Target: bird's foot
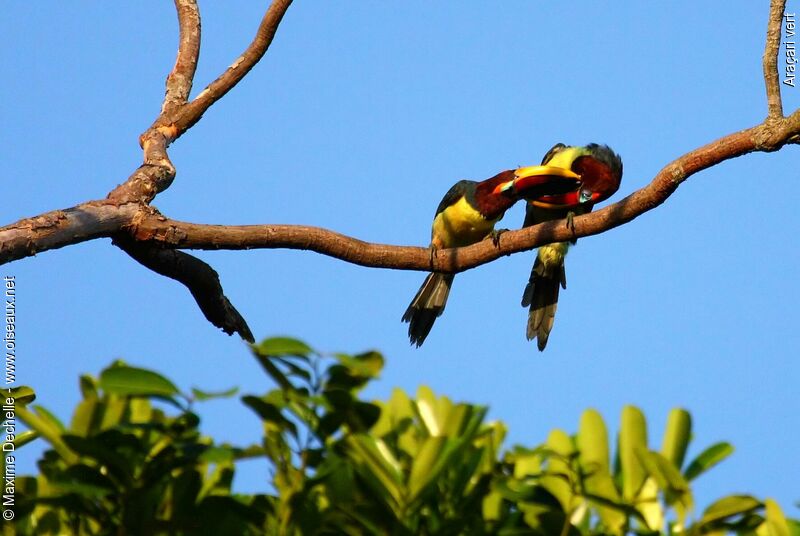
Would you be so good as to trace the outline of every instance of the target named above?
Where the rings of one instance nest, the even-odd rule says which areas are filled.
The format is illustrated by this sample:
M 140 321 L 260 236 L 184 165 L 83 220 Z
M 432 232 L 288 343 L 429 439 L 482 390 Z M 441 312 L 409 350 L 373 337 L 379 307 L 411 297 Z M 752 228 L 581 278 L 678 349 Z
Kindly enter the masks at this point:
M 566 216 L 566 227 L 573 233 L 573 238 L 570 242 L 574 245 L 578 240 L 574 237 L 575 233 L 574 218 L 576 214 L 572 211 L 569 211 Z
M 437 249 L 434 245 L 431 244 L 428 249 L 429 249 L 429 258 L 431 271 L 433 271 L 434 263 L 434 259 Z
M 574 235 L 575 229 L 574 222 L 574 218 L 576 214 L 572 211 L 569 211 L 566 216 L 566 226 Z
M 508 229 L 497 229 L 492 231 L 490 234 L 493 244 L 495 247 L 499 247 L 500 236 L 504 233 L 508 231 Z

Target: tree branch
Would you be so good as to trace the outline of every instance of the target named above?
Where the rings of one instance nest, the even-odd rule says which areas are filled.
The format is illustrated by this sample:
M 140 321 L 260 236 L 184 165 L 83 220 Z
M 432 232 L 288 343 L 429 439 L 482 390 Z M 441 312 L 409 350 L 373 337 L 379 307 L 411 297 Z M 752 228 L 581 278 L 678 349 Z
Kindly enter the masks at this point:
M 291 0 L 274 0 L 265 14 L 253 41 L 239 58 L 218 78 L 208 86 L 191 102 L 187 101 L 199 55 L 200 33 L 200 17 L 195 0 L 175 0 L 180 29 L 179 48 L 175 66 L 167 79 L 167 88 L 161 112 L 152 125 L 140 136 L 139 141 L 144 153 L 144 164 L 122 184 L 109 193 L 108 199 L 123 203 L 135 202 L 150 203 L 156 195 L 170 186 L 177 172 L 166 153 L 169 145 L 195 124 L 206 110 L 237 84 L 265 54 L 271 43 Z
M 438 250 L 433 254 L 426 248 L 367 243 L 332 231 L 315 227 L 291 225 L 265 225 L 235 226 L 205 225 L 181 222 L 154 215 L 142 217 L 131 231 L 138 240 L 157 242 L 165 247 L 181 249 L 290 249 L 309 250 L 352 263 L 369 267 L 456 273 L 480 266 L 503 256 L 532 249 L 544 244 L 599 234 L 629 222 L 660 205 L 691 175 L 727 160 L 755 151 L 775 151 L 800 131 L 800 110 L 778 123 L 764 124 L 726 136 L 677 158 L 662 169 L 648 185 L 620 201 L 602 209 L 574 219 L 574 233 L 562 221 L 552 221 L 516 231 L 509 231 L 501 234 L 497 246 L 490 240 L 462 248 Z
M 263 18 L 254 39 L 240 57 L 219 77 L 210 84 L 190 103 L 182 109 L 175 119 L 176 139 L 199 120 L 205 111 L 238 83 L 261 59 L 269 47 L 280 23 L 287 10 L 291 4 L 293 0 L 273 0 L 273 1 Z
M 35 255 L 40 252 L 113 235 L 132 222 L 142 207 L 136 204 L 119 204 L 108 201 L 91 201 L 67 209 L 48 212 L 34 217 L 21 220 L 0 229 L 0 265 Z
M 199 10 L 196 0 L 174 0 L 179 24 L 179 47 L 175 64 L 166 81 L 166 92 L 160 116 L 168 116 L 187 102 L 191 90 L 200 52 L 201 30 L 201 24 Z
M 118 214 L 114 213 L 116 206 L 107 202 L 96 202 L 22 221 L 0 229 L 0 264 L 28 256 L 30 248 L 38 252 L 124 231 L 139 241 L 157 244 L 160 248 L 213 250 L 272 249 L 279 248 L 309 250 L 363 266 L 406 270 L 460 272 L 492 261 L 502 256 L 532 249 L 543 244 L 598 234 L 626 223 L 663 203 L 684 180 L 698 172 L 727 160 L 755 151 L 769 152 L 777 150 L 800 133 L 800 109 L 787 118 L 771 121 L 721 138 L 680 157 L 663 167 L 648 185 L 620 201 L 602 209 L 574 219 L 574 233 L 561 221 L 547 222 L 521 230 L 502 233 L 497 247 L 489 240 L 468 247 L 435 251 L 432 262 L 428 248 L 369 243 L 322 228 L 293 225 L 262 225 L 230 226 L 195 224 L 168 219 L 151 207 L 140 205 L 120 205 Z M 72 214 L 79 210 L 83 217 L 59 218 L 58 214 Z M 50 222 L 46 227 L 36 223 L 41 217 Z M 89 233 L 84 227 L 94 221 Z
M 457 273 L 487 263 L 503 256 L 531 249 L 547 243 L 598 234 L 624 224 L 662 204 L 690 176 L 716 164 L 755 151 L 774 152 L 787 143 L 800 143 L 800 109 L 784 118 L 781 101 L 777 60 L 785 0 L 772 0 L 763 63 L 769 115 L 762 124 L 723 137 L 667 163 L 648 185 L 604 209 L 574 218 L 574 232 L 559 220 L 501 234 L 497 245 L 489 240 L 463 248 L 432 252 L 428 248 L 367 243 L 323 228 L 291 225 L 224 226 L 189 223 L 168 219 L 148 204 L 172 182 L 176 172 L 167 154 L 168 145 L 198 121 L 206 110 L 240 81 L 265 53 L 291 0 L 274 0 L 263 19 L 253 42 L 232 66 L 193 100 L 187 103 L 199 53 L 200 19 L 195 0 L 175 0 L 180 29 L 179 50 L 174 68 L 167 79 L 165 99 L 158 119 L 140 138 L 145 163 L 103 200 L 86 202 L 69 209 L 50 212 L 0 228 L 0 265 L 45 251 L 101 237 L 113 237 L 115 244 L 141 264 L 188 287 L 207 319 L 228 333 L 236 332 L 249 341 L 253 337 L 245 321 L 224 295 L 217 274 L 210 266 L 178 249 L 224 249 L 281 248 L 309 250 L 368 267 Z
M 242 79 L 265 54 L 291 1 L 275 0 L 266 13 L 254 40 L 239 59 L 226 72 L 210 85 L 190 104 L 188 102 L 200 52 L 201 24 L 199 11 L 196 0 L 174 0 L 179 22 L 179 47 L 175 64 L 166 81 L 166 90 L 161 112 L 153 124 L 139 138 L 144 154 L 144 163 L 127 181 L 109 193 L 108 199 L 120 203 L 141 203 L 143 213 L 154 213 L 144 209 L 158 193 L 168 188 L 176 176 L 176 170 L 167 153 L 168 146 L 200 119 L 203 113 Z M 168 252 L 149 243 L 134 244 L 128 237 L 114 233 L 114 243 L 140 263 L 158 273 L 177 280 L 187 286 L 208 320 L 229 334 L 237 332 L 246 340 L 253 342 L 252 334 L 244 320 L 223 293 L 217 273 L 202 261 L 184 253 Z
M 786 0 L 771 0 L 769 18 L 763 58 L 763 70 L 766 89 L 768 109 L 768 117 L 773 118 L 783 117 L 783 111 L 779 79 L 778 64 L 778 58 L 781 39 L 782 20 L 785 9 Z
M 216 271 L 203 261 L 186 253 L 174 250 L 160 249 L 149 244 L 140 244 L 126 235 L 118 235 L 114 240 L 114 244 L 138 262 L 147 268 L 181 283 L 188 288 L 207 320 L 229 335 L 237 333 L 245 340 L 251 343 L 255 342 L 253 335 L 245 320 L 225 296 Z

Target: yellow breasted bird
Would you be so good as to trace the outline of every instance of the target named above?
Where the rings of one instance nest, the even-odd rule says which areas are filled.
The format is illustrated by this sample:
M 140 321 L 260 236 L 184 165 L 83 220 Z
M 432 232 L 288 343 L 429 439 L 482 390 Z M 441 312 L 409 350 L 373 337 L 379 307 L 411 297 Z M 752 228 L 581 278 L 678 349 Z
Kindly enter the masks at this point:
M 430 247 L 434 250 L 467 246 L 479 242 L 488 237 L 495 236 L 494 226 L 503 216 L 506 210 L 522 198 L 530 199 L 550 195 L 561 195 L 575 190 L 579 185 L 578 176 L 565 167 L 534 166 L 512 170 L 506 170 L 489 179 L 479 182 L 468 180 L 462 180 L 453 185 L 440 202 L 433 221 Z M 444 310 L 455 274 L 429 273 L 401 319 L 409 324 L 408 332 L 411 343 L 419 347 L 428 335 L 436 319 Z
M 623 169 L 622 159 L 606 145 L 590 144 L 584 147 L 569 147 L 559 142 L 543 158 L 542 165 L 570 170 L 581 177 L 581 185 L 573 191 L 563 194 L 528 199 L 524 227 L 547 221 L 567 218 L 570 225 L 573 216 L 591 212 L 593 206 L 614 194 L 620 186 Z M 566 289 L 564 262 L 570 243 L 560 242 L 539 247 L 529 281 L 522 296 L 522 307 L 529 307 L 527 330 L 527 340 L 537 339 L 537 346 L 540 351 L 544 350 L 554 323 L 560 287 Z

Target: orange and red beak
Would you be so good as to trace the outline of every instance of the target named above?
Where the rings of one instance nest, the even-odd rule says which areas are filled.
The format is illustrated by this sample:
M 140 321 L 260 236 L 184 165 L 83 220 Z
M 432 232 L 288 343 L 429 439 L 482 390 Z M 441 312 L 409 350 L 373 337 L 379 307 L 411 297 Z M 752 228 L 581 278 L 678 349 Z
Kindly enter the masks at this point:
M 530 203 L 535 206 L 550 209 L 569 209 L 585 203 L 590 203 L 595 204 L 605 199 L 601 193 L 588 191 L 589 190 L 580 189 L 563 194 L 557 195 L 548 195 L 529 200 Z
M 556 196 L 565 195 L 580 188 L 580 176 L 570 170 L 554 166 L 541 165 L 518 168 L 515 172 L 513 180 L 498 186 L 498 191 L 505 191 L 511 188 L 519 197 L 527 199 L 535 199 L 540 197 L 544 194 L 548 196 Z

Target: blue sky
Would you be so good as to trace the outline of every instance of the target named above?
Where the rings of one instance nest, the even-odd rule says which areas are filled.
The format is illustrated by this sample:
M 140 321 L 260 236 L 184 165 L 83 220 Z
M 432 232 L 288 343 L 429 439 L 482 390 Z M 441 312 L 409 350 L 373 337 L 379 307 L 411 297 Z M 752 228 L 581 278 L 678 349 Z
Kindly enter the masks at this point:
M 767 113 L 761 68 L 767 2 L 601 3 L 578 1 L 556 6 L 538 2 L 298 2 L 290 9 L 267 56 L 252 73 L 170 149 L 178 178 L 153 204 L 172 218 L 205 223 L 293 223 L 323 226 L 364 240 L 403 245 L 427 245 L 433 213 L 444 192 L 460 178 L 483 179 L 511 166 L 536 164 L 554 143 L 607 143 L 623 156 L 626 171 L 616 200 L 645 185 L 670 159 L 718 137 L 759 123 Z M 536 444 L 555 426 L 574 432 L 583 409 L 597 407 L 615 430 L 623 404 L 638 404 L 650 419 L 652 443 L 658 445 L 669 408 L 681 406 L 693 413 L 696 437 L 689 456 L 715 441 L 728 440 L 736 447 L 735 455 L 696 483 L 698 505 L 733 491 L 775 497 L 790 515 L 798 517 L 798 379 L 798 219 L 793 216 L 800 149 L 794 145 L 774 154 L 752 154 L 694 175 L 661 207 L 620 228 L 579 242 L 567 258 L 568 290 L 562 293 L 555 328 L 544 354 L 524 339 L 526 312 L 518 304 L 535 253 L 520 253 L 457 276 L 446 311 L 421 349 L 410 348 L 400 317 L 425 274 L 361 268 L 312 253 L 291 251 L 199 252 L 220 274 L 227 295 L 247 319 L 257 338 L 290 334 L 326 351 L 382 350 L 388 359 L 385 373 L 367 396 L 385 399 L 395 385 L 413 392 L 424 383 L 448 397 L 490 405 L 490 416 L 509 423 L 511 443 Z M 104 196 L 142 161 L 137 137 L 157 115 L 177 45 L 177 27 L 171 2 L 132 3 L 11 3 L 1 21 L 4 172 L 1 223 Z M 270 387 L 241 342 L 208 325 L 184 287 L 145 270 L 103 239 L 37 255 L 2 268 L 18 280 L 18 378 L 37 389 L 40 402 L 66 420 L 78 398 L 77 375 L 97 372 L 115 358 L 165 373 L 183 388 L 223 389 L 237 384 L 244 393 L 262 393 Z M 251 41 L 265 2 L 202 2 L 203 46 L 193 95 L 222 72 Z M 240 444 L 259 440 L 257 418 L 234 400 L 201 406 L 206 432 Z M 239 490 L 264 489 L 265 467 L 247 463 L 236 478 Z M 800 89 L 783 86 L 785 111 L 800 107 Z M 501 227 L 519 227 L 525 209 L 512 207 Z M 27 448 L 19 472 L 32 472 L 39 450 Z

